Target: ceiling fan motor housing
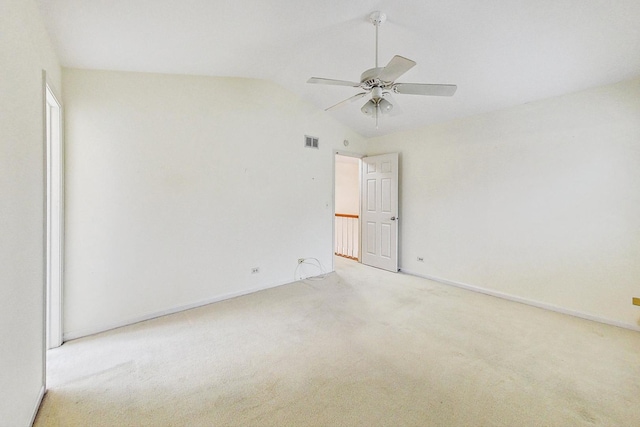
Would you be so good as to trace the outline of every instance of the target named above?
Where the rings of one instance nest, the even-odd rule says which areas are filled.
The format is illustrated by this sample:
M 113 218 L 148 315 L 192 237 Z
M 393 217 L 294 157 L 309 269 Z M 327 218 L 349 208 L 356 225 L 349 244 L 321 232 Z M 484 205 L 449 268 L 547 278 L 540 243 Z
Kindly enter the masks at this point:
M 377 86 L 383 85 L 383 82 L 377 77 L 385 67 L 377 67 L 379 68 L 374 68 L 367 70 L 361 74 L 360 82 L 361 80 L 361 87 L 364 89 L 369 90 Z

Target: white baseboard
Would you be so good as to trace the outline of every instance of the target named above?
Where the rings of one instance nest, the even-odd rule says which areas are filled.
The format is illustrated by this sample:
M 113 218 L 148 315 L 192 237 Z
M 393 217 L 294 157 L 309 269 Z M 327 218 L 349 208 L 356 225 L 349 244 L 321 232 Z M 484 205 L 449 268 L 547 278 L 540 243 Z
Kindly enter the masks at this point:
M 640 327 L 630 324 L 585 313 L 546 303 L 528 299 L 501 292 L 459 282 L 449 280 L 429 275 L 417 273 L 402 268 L 400 271 L 407 274 L 435 281 L 441 283 L 480 293 L 516 302 L 580 318 L 606 324 L 636 331 L 640 332 Z
M 63 335 L 63 341 L 67 341 L 80 338 L 91 335 L 126 326 L 152 319 L 211 304 L 260 291 L 288 284 L 293 282 L 283 282 L 281 283 L 276 283 L 226 294 L 190 304 L 174 307 L 168 309 L 142 315 L 109 324 L 77 331 L 65 332 Z
M 43 399 L 46 389 L 44 385 L 43 385 L 40 390 L 38 397 L 35 404 L 30 422 L 27 427 L 33 426 Z

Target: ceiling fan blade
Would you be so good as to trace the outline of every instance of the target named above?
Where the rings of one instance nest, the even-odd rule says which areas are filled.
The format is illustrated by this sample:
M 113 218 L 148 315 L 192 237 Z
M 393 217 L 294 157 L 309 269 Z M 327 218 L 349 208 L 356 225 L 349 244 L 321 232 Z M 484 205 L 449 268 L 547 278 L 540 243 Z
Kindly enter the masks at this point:
M 389 62 L 380 73 L 378 76 L 379 79 L 385 82 L 392 82 L 405 73 L 410 69 L 416 65 L 416 62 L 398 55 L 395 55 Z
M 354 87 L 359 87 L 360 83 L 341 80 L 330 79 L 313 77 L 307 81 L 307 83 L 318 84 L 334 85 Z
M 397 83 L 393 85 L 393 92 L 400 94 L 427 95 L 430 96 L 453 96 L 457 89 L 457 85 L 441 84 L 429 84 L 407 83 Z
M 338 108 L 342 106 L 355 101 L 367 95 L 367 92 L 361 92 L 363 93 L 359 93 L 328 108 L 324 110 L 327 111 Z

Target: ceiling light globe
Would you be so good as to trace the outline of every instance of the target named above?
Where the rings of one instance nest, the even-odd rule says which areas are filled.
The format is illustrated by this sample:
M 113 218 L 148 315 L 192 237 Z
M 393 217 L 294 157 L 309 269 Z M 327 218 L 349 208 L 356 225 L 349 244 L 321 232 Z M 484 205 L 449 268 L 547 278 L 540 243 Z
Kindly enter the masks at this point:
M 393 109 L 393 105 L 389 101 L 385 99 L 381 99 L 378 104 L 382 114 L 387 114 Z
M 362 113 L 370 117 L 373 117 L 375 113 L 376 105 L 376 103 L 372 100 L 370 100 L 366 103 L 365 103 L 361 109 Z

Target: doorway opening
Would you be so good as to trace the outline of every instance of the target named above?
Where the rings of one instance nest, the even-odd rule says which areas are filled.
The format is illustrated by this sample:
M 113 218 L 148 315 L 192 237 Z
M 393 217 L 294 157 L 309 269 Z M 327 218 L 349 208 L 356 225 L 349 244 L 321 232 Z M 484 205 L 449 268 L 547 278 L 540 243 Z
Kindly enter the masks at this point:
M 334 255 L 360 262 L 360 192 L 361 160 L 358 156 L 339 153 L 335 153 L 334 202 L 335 213 L 334 222 Z
M 45 149 L 46 167 L 45 171 L 46 207 L 46 257 L 45 328 L 46 350 L 60 346 L 63 340 L 62 315 L 62 297 L 63 275 L 64 198 L 64 176 L 63 171 L 64 153 L 62 115 L 62 104 L 46 80 L 46 74 L 44 78 L 45 98 Z
M 334 167 L 335 174 L 334 179 L 334 254 L 357 261 L 370 266 L 394 272 L 398 272 L 398 235 L 399 153 L 389 153 L 370 156 L 363 156 L 349 153 L 335 152 Z

